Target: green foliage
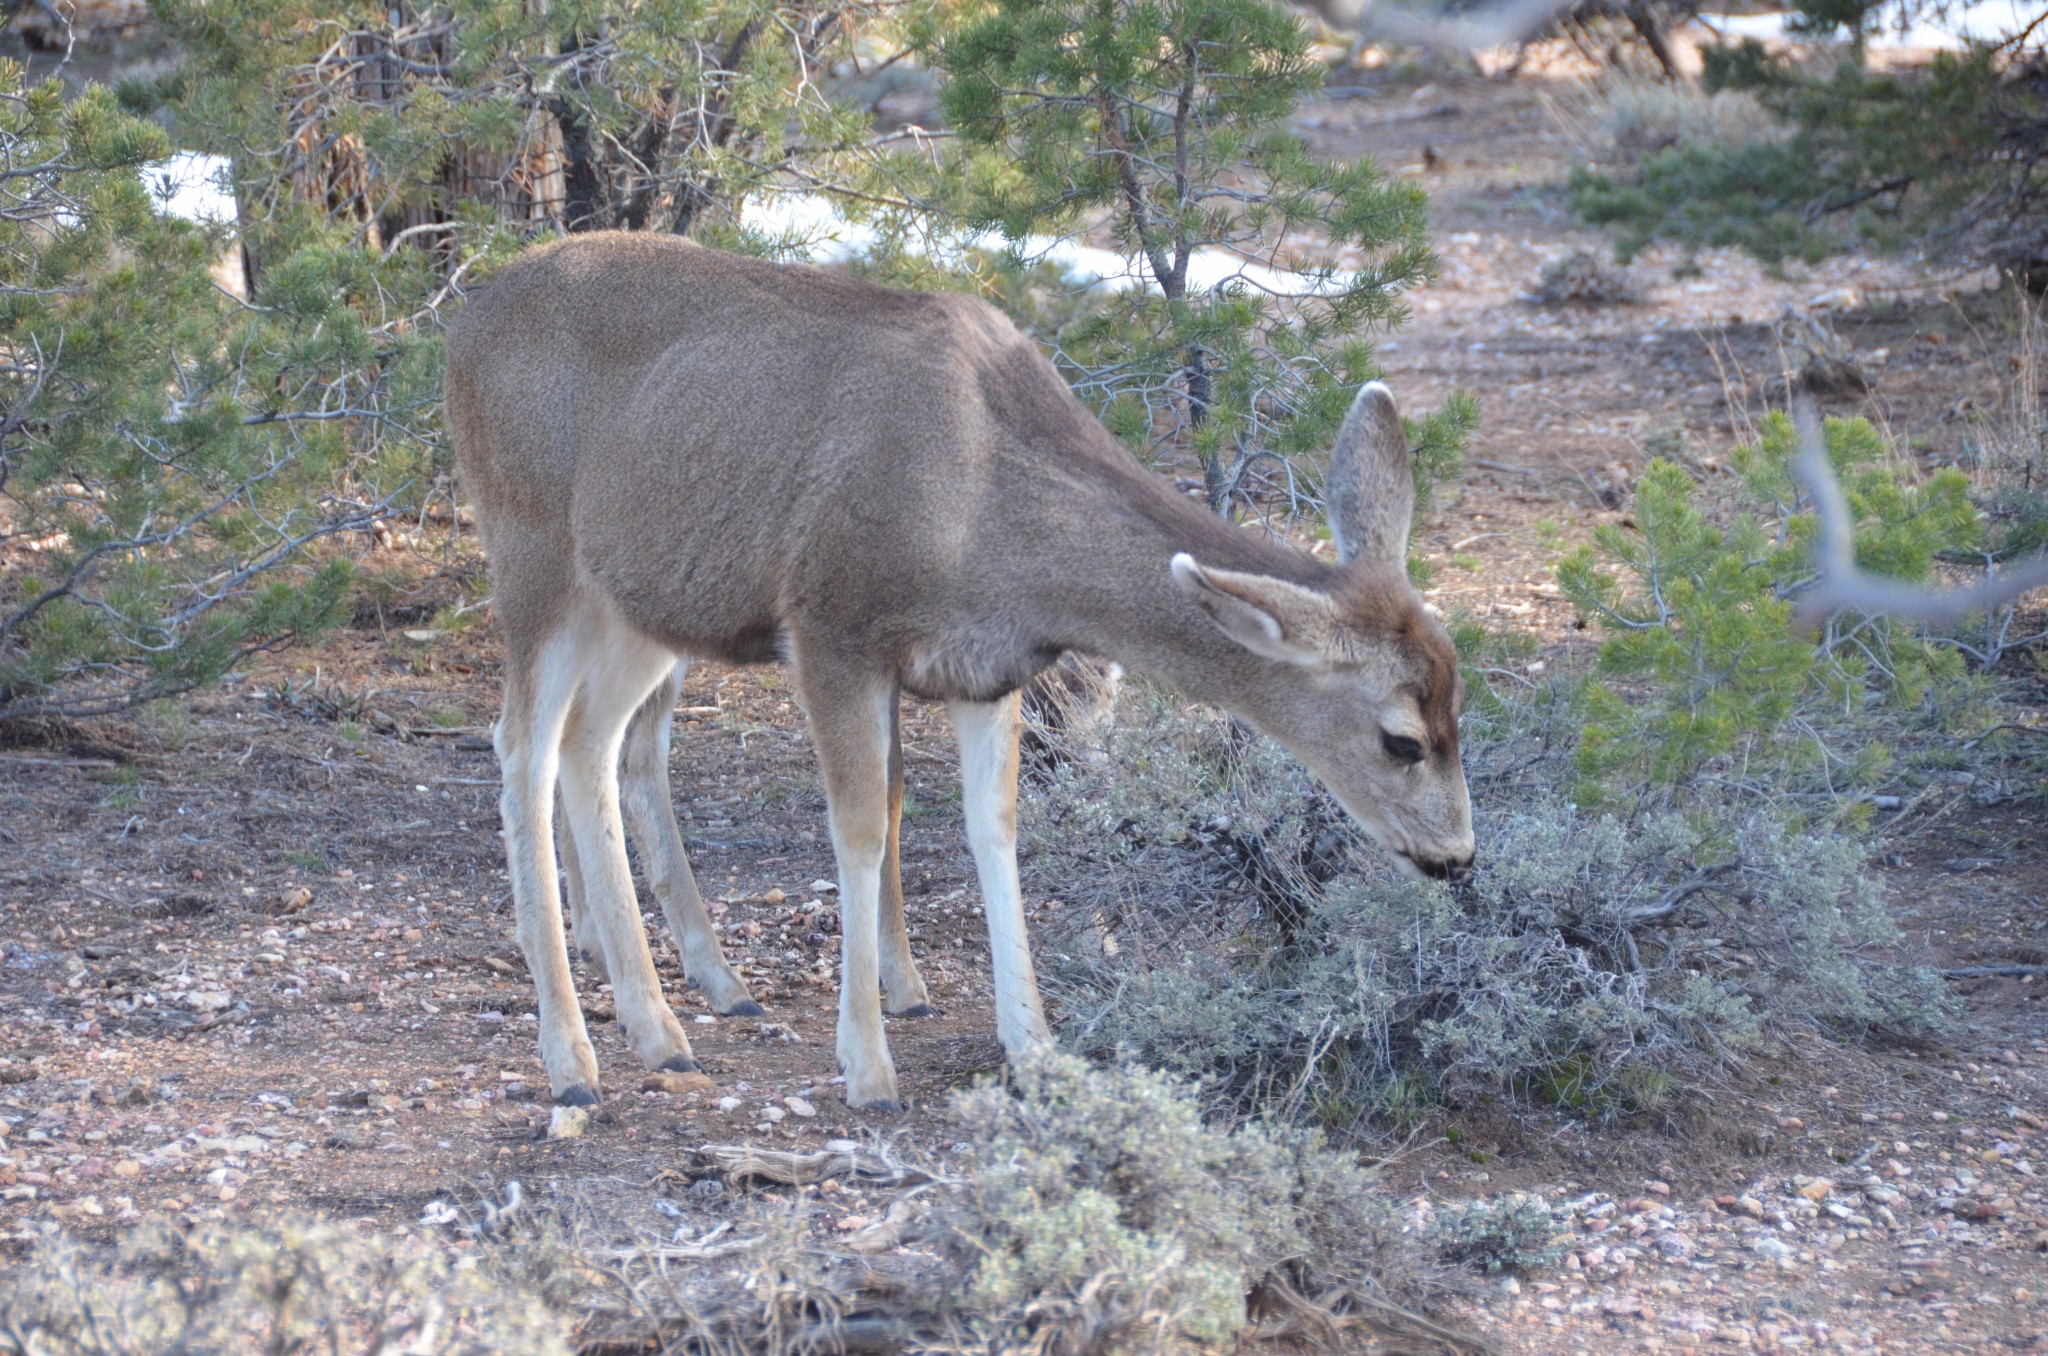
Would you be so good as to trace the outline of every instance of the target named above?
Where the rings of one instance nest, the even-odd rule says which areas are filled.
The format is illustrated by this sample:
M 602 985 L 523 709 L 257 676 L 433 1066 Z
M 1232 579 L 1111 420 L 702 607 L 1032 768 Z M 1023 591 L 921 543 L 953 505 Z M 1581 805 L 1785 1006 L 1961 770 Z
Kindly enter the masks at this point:
M 1226 1130 L 1206 1125 L 1191 1091 L 1160 1074 L 1130 1067 L 1097 1068 L 1067 1054 L 1049 1051 L 1028 1056 L 1015 1070 L 1009 1090 L 991 1084 L 953 1096 L 952 1111 L 969 1163 L 962 1191 L 946 1204 L 944 1219 L 967 1274 L 957 1299 L 959 1322 L 987 1341 L 984 1350 L 1228 1350 L 1248 1325 L 1251 1308 L 1270 1290 L 1312 1297 L 1371 1290 L 1397 1232 L 1389 1208 L 1374 1197 L 1371 1176 L 1350 1157 L 1324 1148 L 1315 1136 L 1252 1125 Z
M 1859 39 L 1837 63 L 1807 65 L 1748 40 L 1737 47 L 1704 50 L 1706 89 L 1751 92 L 1780 125 L 1782 136 L 1737 144 L 1681 143 L 1620 174 L 1582 169 L 1572 179 L 1573 206 L 1588 220 L 1616 229 L 1618 252 L 1626 259 L 1657 238 L 1692 247 L 1738 245 L 1773 266 L 1791 258 L 1810 261 L 1860 240 L 1888 248 L 1929 247 L 2031 272 L 2048 256 L 2048 223 L 2041 211 L 2045 180 L 2038 156 L 2015 148 L 2039 146 L 2048 135 L 2048 99 L 2043 99 L 2038 38 L 1938 54 L 1923 68 L 1875 71 L 1864 62 L 1861 41 L 1896 0 L 1800 0 L 1798 25 L 1815 34 L 1845 28 Z
M 0 720 L 107 712 L 211 682 L 249 655 L 311 635 L 344 616 L 348 540 L 447 486 L 438 421 L 443 310 L 540 231 L 645 225 L 738 242 L 737 206 L 796 162 L 817 173 L 864 133 L 865 118 L 831 103 L 815 79 L 866 14 L 739 0 L 527 6 L 512 0 L 469 0 L 427 14 L 404 6 L 169 0 L 153 9 L 184 55 L 168 75 L 64 101 L 56 84 L 29 90 L 18 67 L 1 67 L 0 133 L 11 172 L 0 233 L 0 409 Z M 238 216 L 231 233 L 160 215 L 139 170 L 172 149 L 160 122 L 186 147 L 225 155 Z
M 1541 1196 L 1519 1192 L 1495 1198 L 1468 1201 L 1438 1209 L 1432 1223 L 1432 1232 L 1445 1258 L 1490 1274 L 1507 1271 L 1524 1274 L 1554 1266 L 1563 1256 L 1573 1236 L 1570 1218 L 1560 1218 Z
M 401 1349 L 427 1356 L 566 1356 L 571 1349 L 563 1324 L 534 1291 L 495 1280 L 488 1271 L 430 1241 L 354 1231 L 323 1221 L 287 1217 L 251 1227 L 198 1226 L 187 1230 L 160 1220 L 142 1225 L 111 1250 L 60 1237 L 45 1238 L 28 1263 L 0 1270 L 0 1356 L 154 1356 L 167 1352 L 261 1351 L 287 1356 L 354 1356 Z
M 158 214 L 141 168 L 170 149 L 157 125 L 121 112 L 106 89 L 92 86 L 67 104 L 56 82 L 28 88 L 20 67 L 0 62 L 0 139 L 9 162 L 25 169 L 8 180 L 9 210 L 0 221 L 0 304 L 7 331 L 0 365 L 0 720 L 112 710 L 207 683 L 251 652 L 316 632 L 334 621 L 349 577 L 345 563 L 297 564 L 301 546 L 376 520 L 380 476 L 353 471 L 357 455 L 390 449 L 388 474 L 403 480 L 406 462 L 372 410 L 352 429 L 353 405 L 374 403 L 380 359 L 407 341 L 372 327 L 361 311 L 371 279 L 307 256 L 290 261 L 300 281 L 241 306 L 216 287 L 208 271 L 224 245 L 219 234 Z
M 1752 773 L 1816 765 L 1836 791 L 1868 786 L 1888 765 L 1887 749 L 1875 739 L 1832 746 L 1822 730 L 1849 731 L 1881 712 L 1910 713 L 1938 690 L 1954 690 L 1962 675 L 1961 658 L 1884 618 L 1833 621 L 1816 645 L 1790 624 L 1797 595 L 1812 583 L 1815 518 L 1801 509 L 1791 469 L 1798 439 L 1790 418 L 1775 412 L 1765 418 L 1759 438 L 1731 458 L 1736 477 L 1726 505 L 1705 504 L 1691 475 L 1675 463 L 1653 460 L 1637 485 L 1631 527 L 1608 524 L 1558 565 L 1560 587 L 1604 635 L 1598 657 L 1602 678 L 1628 684 L 1632 695 L 1598 680 L 1584 689 L 1585 727 L 1579 750 L 1582 801 L 1597 803 L 1620 787 L 1665 791 L 1685 784 L 1718 759 L 1737 754 Z M 1915 484 L 1893 466 L 1881 436 L 1865 419 L 1826 421 L 1826 446 L 1855 518 L 1859 566 L 1912 581 L 1929 579 L 1939 555 L 1975 544 L 1980 526 L 1966 476 L 1948 467 Z M 1783 737 L 1796 719 L 1800 738 Z
M 439 9 L 303 0 L 167 0 L 155 10 L 191 56 L 154 87 L 127 91 L 136 102 L 166 101 L 193 145 L 235 157 L 237 199 L 267 222 L 341 216 L 375 248 L 416 227 L 446 251 L 451 237 L 475 236 L 502 222 L 532 230 L 659 229 L 732 239 L 737 208 L 791 162 L 819 173 L 834 153 L 863 139 L 866 119 L 831 103 L 817 79 L 870 15 L 862 5 L 822 8 L 764 0 L 594 0 L 561 6 L 466 0 Z
M 990 5 L 937 5 L 916 32 L 919 45 L 946 75 L 945 113 L 966 149 L 921 190 L 973 229 L 993 229 L 1010 242 L 1104 230 L 1127 260 L 1133 285 L 1072 299 L 1056 281 L 1033 277 L 1034 304 L 1016 308 L 1050 346 L 1078 391 L 1142 456 L 1199 460 L 1216 509 L 1271 493 L 1290 460 L 1324 451 L 1359 384 L 1378 374 L 1363 334 L 1404 318 L 1400 293 L 1434 275 L 1421 190 L 1391 178 L 1370 159 L 1342 165 L 1315 157 L 1285 126 L 1296 106 L 1319 88 L 1322 71 L 1294 14 L 1262 0 L 998 0 Z M 1451 467 L 1473 416 L 1469 398 L 1458 397 L 1420 427 L 1424 483 Z M 1237 275 L 1203 281 L 1202 253 L 1242 259 Z

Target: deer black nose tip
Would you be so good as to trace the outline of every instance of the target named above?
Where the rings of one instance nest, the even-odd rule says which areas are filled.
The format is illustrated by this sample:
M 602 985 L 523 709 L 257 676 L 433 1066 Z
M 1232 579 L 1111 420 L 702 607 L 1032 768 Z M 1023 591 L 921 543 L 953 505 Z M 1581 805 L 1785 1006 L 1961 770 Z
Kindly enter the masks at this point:
M 1468 854 L 1461 859 L 1444 858 L 1420 863 L 1424 872 L 1432 878 L 1454 882 L 1461 880 L 1470 874 L 1474 859 L 1473 854 Z

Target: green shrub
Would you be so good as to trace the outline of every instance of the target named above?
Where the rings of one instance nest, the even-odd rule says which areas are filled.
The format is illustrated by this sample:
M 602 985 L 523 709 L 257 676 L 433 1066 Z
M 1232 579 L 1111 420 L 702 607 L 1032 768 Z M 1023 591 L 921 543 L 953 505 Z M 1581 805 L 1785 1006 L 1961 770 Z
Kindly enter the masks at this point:
M 145 1223 L 110 1250 L 56 1235 L 42 1241 L 27 1262 L 0 1270 L 0 1356 L 156 1356 L 168 1352 L 264 1351 L 282 1356 L 347 1356 L 401 1350 L 427 1356 L 565 1356 L 571 1350 L 564 1325 L 532 1290 L 495 1280 L 490 1272 L 433 1241 L 354 1231 L 329 1222 L 289 1217 L 254 1225 L 181 1227 L 162 1220 Z
M 1716 503 L 1680 465 L 1657 459 L 1637 484 L 1631 525 L 1597 527 L 1594 542 L 1567 555 L 1556 570 L 1563 592 L 1601 631 L 1600 673 L 1631 686 L 1627 694 L 1601 680 L 1587 684 L 1579 759 L 1581 800 L 1598 804 L 1618 791 L 1658 793 L 1689 783 L 1717 761 L 1736 754 L 1732 784 L 1813 771 L 1805 780 L 1838 793 L 1870 788 L 1890 765 L 1887 740 L 1869 735 L 1878 719 L 1935 721 L 1969 698 L 1959 655 L 1886 618 L 1848 617 L 1832 620 L 1816 644 L 1791 625 L 1797 595 L 1812 583 L 1815 518 L 1804 511 L 1790 468 L 1798 439 L 1790 419 L 1775 411 L 1764 420 L 1759 439 L 1734 453 L 1732 484 Z M 1938 558 L 1974 544 L 1979 528 L 1968 479 L 1949 467 L 1916 484 L 1894 466 L 1881 436 L 1863 419 L 1830 419 L 1824 425 L 1828 451 L 1856 519 L 1858 564 L 1874 572 L 1914 581 L 1931 579 Z

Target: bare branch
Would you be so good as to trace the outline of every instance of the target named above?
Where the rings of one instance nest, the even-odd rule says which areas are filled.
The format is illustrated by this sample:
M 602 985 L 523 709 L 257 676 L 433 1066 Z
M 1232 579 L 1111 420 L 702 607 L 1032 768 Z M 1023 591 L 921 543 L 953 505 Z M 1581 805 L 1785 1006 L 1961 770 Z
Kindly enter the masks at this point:
M 1412 46 L 1460 52 L 1524 42 L 1536 35 L 1550 21 L 1572 8 L 1572 0 L 1514 0 L 1453 16 L 1430 14 L 1367 0 L 1324 0 L 1312 6 L 1334 27 L 1349 30 L 1370 38 Z
M 1844 609 L 1904 617 L 1935 625 L 1952 623 L 2016 600 L 2032 590 L 2048 586 L 2048 551 L 2016 567 L 1991 573 L 1978 584 L 1942 591 L 1865 573 L 1855 564 L 1854 515 L 1829 461 L 1819 416 L 1809 400 L 1795 400 L 1792 413 L 1802 443 L 1793 470 L 1814 501 L 1820 531 L 1814 554 L 1821 578 L 1802 599 L 1794 623 L 1810 634 L 1831 614 Z

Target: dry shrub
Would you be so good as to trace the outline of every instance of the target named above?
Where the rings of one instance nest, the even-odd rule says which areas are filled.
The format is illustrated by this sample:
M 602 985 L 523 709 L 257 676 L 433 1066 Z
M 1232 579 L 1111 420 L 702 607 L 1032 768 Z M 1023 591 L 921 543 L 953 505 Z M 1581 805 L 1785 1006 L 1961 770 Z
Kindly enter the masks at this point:
M 1676 146 L 1732 148 L 1780 139 L 1783 130 L 1751 93 L 1726 89 L 1708 92 L 1695 83 L 1615 76 L 1599 81 L 1586 81 L 1550 98 L 1553 112 L 1585 149 L 1597 157 L 1636 161 Z
M 953 1318 L 973 1351 L 1220 1351 L 1249 1338 L 1329 1338 L 1352 1326 L 1453 1347 L 1449 1334 L 1393 1302 L 1388 1292 L 1410 1296 L 1428 1287 L 1426 1272 L 1399 1238 L 1391 1207 L 1354 1157 L 1329 1150 L 1315 1135 L 1257 1124 L 1222 1130 L 1205 1123 L 1190 1090 L 1157 1072 L 1119 1066 L 1096 1068 L 1068 1054 L 1048 1052 L 1023 1061 L 1008 1089 L 990 1085 L 955 1097 L 952 1111 L 969 1147 L 963 1179 L 943 1210 L 944 1242 L 962 1270 Z
M 152 1221 L 112 1249 L 51 1235 L 31 1259 L 0 1276 L 0 1354 L 11 1356 L 153 1356 L 164 1351 L 438 1355 L 795 1356 L 884 1351 L 949 1356 L 1120 1356 L 1124 1353 L 1219 1353 L 1270 1342 L 1296 1349 L 1370 1351 L 1381 1338 L 1410 1353 L 1456 1353 L 1488 1350 L 1408 1307 L 1436 1296 L 1446 1277 L 1428 1244 L 1402 1231 L 1370 1172 L 1308 1131 L 1206 1122 L 1190 1088 L 1162 1074 L 1046 1051 L 1020 1065 L 1008 1087 L 988 1083 L 954 1096 L 952 1157 L 894 1171 L 886 1225 L 844 1235 L 817 1218 L 818 1198 L 775 1190 L 686 1192 L 694 1207 L 665 1203 L 682 1225 L 671 1239 L 647 1232 L 612 1186 L 566 1187 L 550 1211 L 522 1205 L 516 1188 L 469 1211 L 438 1201 L 425 1214 L 455 1241 L 368 1233 L 303 1219 L 187 1229 Z M 697 1153 L 669 1160 L 711 1177 L 734 1155 Z
M 1545 266 L 1530 300 L 1544 306 L 1602 307 L 1634 304 L 1641 299 L 1639 291 L 1625 269 L 1609 263 L 1600 256 L 1588 251 L 1576 251 Z
M 0 1356 L 159 1356 L 168 1352 L 219 1353 L 258 1351 L 282 1355 L 365 1356 L 395 1351 L 427 1356 L 566 1356 L 570 1349 L 564 1324 L 529 1287 L 510 1287 L 434 1240 L 364 1233 L 317 1219 L 287 1217 L 249 1226 L 202 1225 L 186 1229 L 162 1220 L 145 1222 L 114 1248 L 96 1247 L 59 1234 L 43 1239 L 28 1259 L 0 1273 Z
M 1458 1352 L 1483 1348 L 1409 1308 L 1443 1284 L 1435 1259 L 1403 1235 L 1372 1174 L 1310 1133 L 1262 1125 L 1208 1124 L 1191 1089 L 1159 1073 L 1046 1051 L 1022 1061 L 1007 1086 L 988 1083 L 953 1096 L 954 1157 L 909 1175 L 888 1216 L 906 1224 L 888 1255 L 852 1256 L 850 1240 L 804 1232 L 801 1202 L 785 1208 L 766 1195 L 749 1206 L 735 1242 L 704 1250 L 641 1246 L 604 1252 L 609 1286 L 592 1301 L 601 1316 L 584 1331 L 608 1350 L 733 1353 L 887 1350 L 962 1356 L 1224 1352 L 1258 1341 L 1361 1350 L 1372 1337 L 1397 1338 L 1409 1352 Z

